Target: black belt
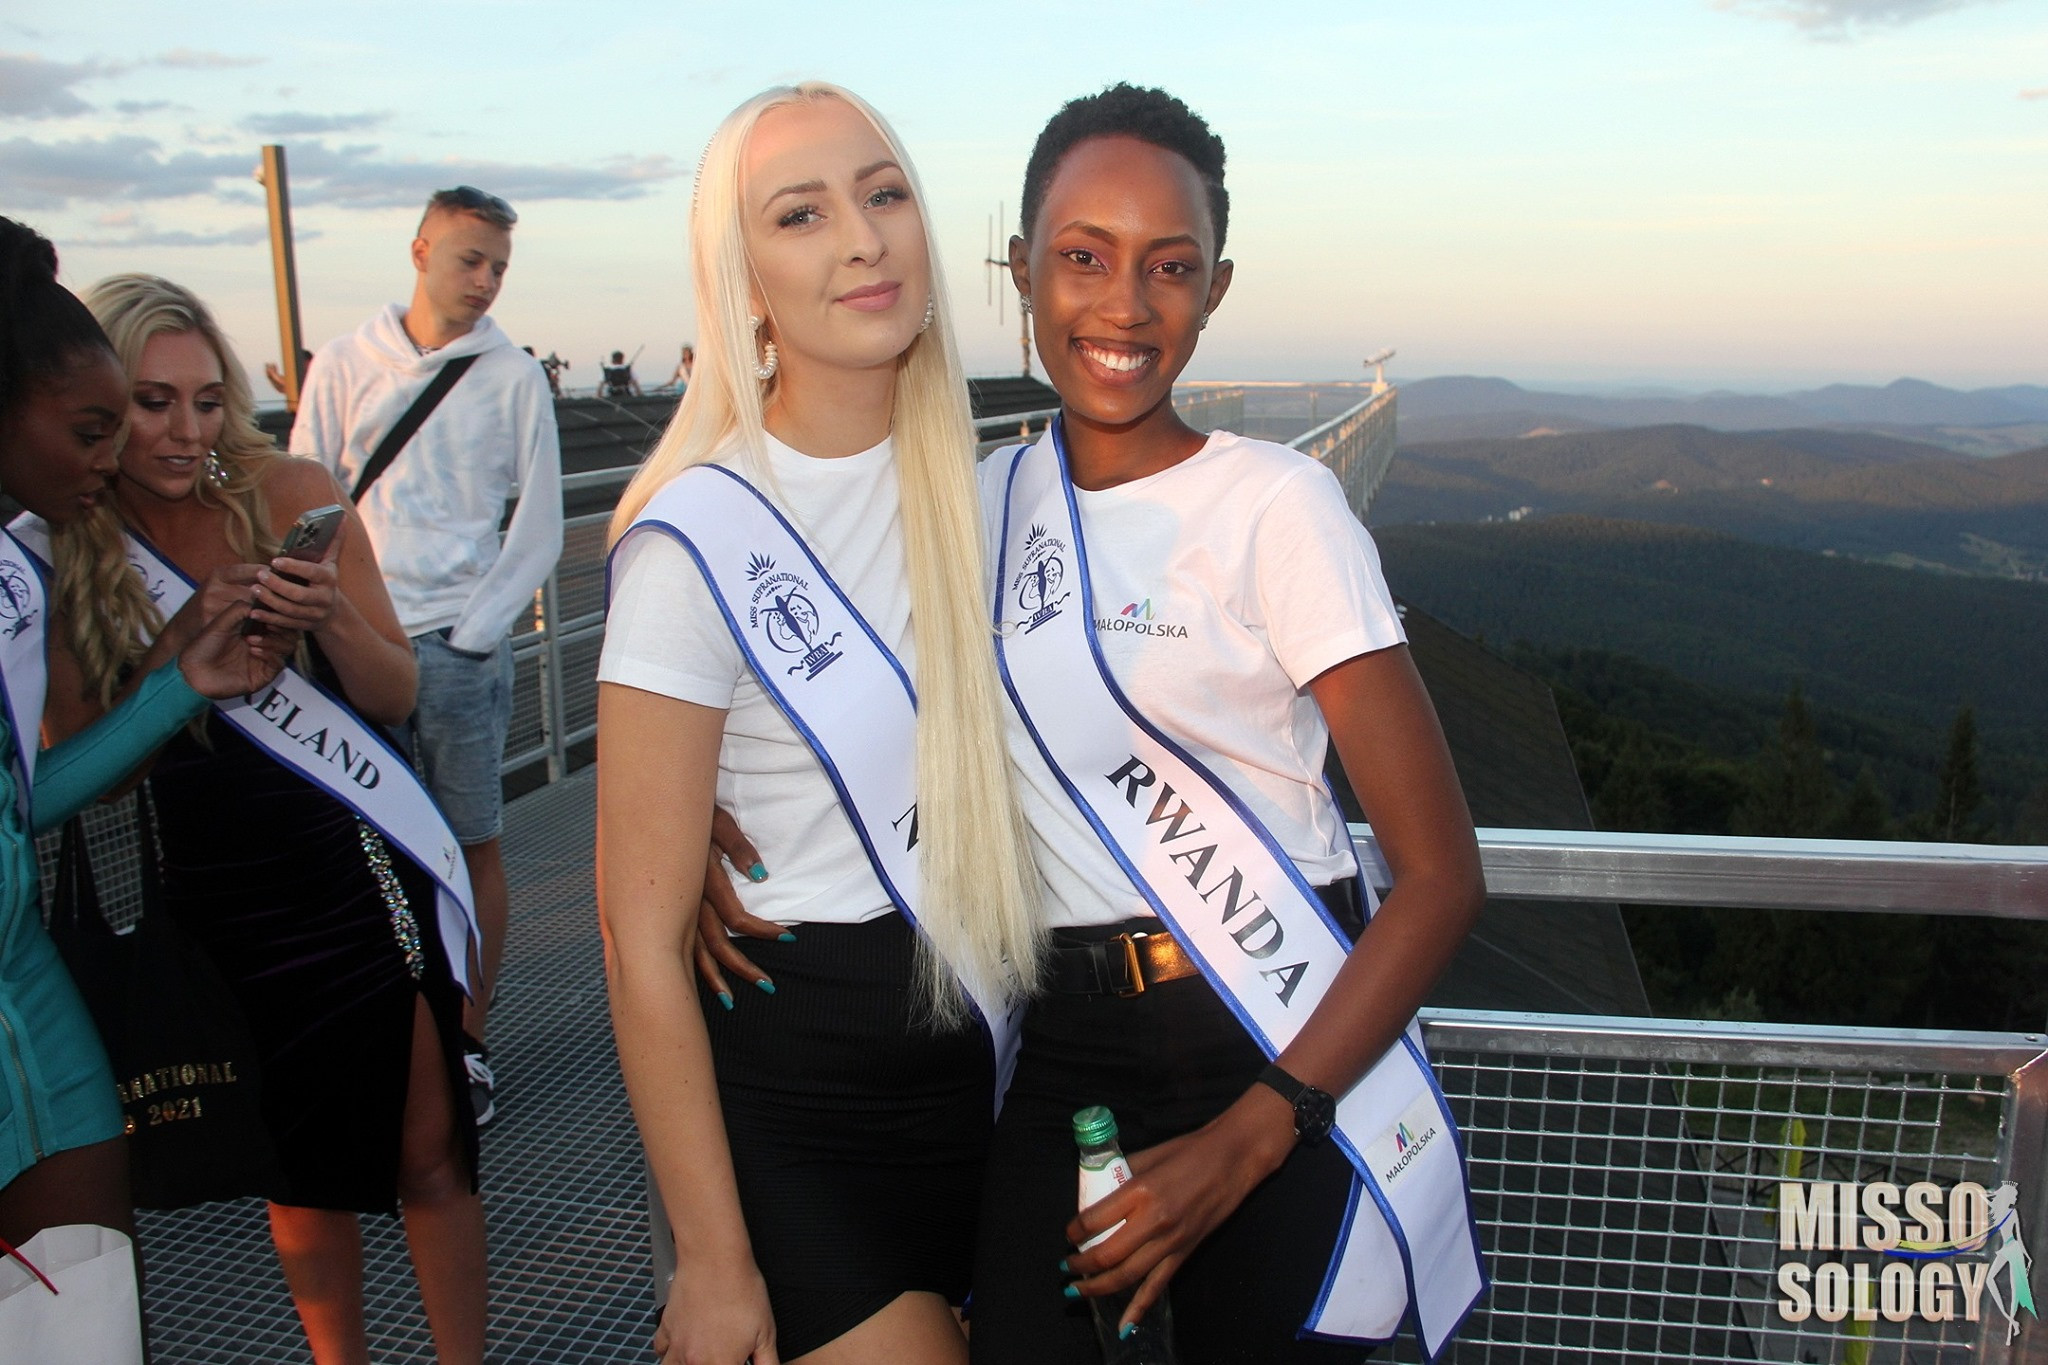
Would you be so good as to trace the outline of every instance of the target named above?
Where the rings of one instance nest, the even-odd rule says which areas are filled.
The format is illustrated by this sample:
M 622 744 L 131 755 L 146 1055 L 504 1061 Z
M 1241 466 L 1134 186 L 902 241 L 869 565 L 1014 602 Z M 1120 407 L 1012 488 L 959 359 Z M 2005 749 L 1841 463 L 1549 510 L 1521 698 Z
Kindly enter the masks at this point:
M 1057 994 L 1137 996 L 1153 985 L 1200 974 L 1199 969 L 1174 935 L 1164 930 L 1125 932 L 1103 940 L 1083 941 L 1055 934 L 1046 963 L 1043 988 Z M 1356 878 L 1346 878 L 1315 890 L 1345 929 L 1354 938 L 1363 927 L 1363 909 Z
M 1199 974 L 1199 969 L 1170 932 L 1121 933 L 1109 939 L 1091 942 L 1055 939 L 1046 966 L 1044 988 L 1059 994 L 1136 996 L 1155 984 Z

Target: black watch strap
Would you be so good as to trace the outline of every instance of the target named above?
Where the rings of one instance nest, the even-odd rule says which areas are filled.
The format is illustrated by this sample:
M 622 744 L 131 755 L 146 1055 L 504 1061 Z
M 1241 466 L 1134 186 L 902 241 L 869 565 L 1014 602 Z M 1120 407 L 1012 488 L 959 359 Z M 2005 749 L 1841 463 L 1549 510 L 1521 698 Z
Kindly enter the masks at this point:
M 1329 1094 L 1292 1076 L 1276 1063 L 1269 1063 L 1257 1077 L 1258 1082 L 1266 1085 L 1287 1100 L 1293 1108 L 1297 1142 L 1313 1144 L 1325 1137 L 1334 1123 L 1336 1102 Z

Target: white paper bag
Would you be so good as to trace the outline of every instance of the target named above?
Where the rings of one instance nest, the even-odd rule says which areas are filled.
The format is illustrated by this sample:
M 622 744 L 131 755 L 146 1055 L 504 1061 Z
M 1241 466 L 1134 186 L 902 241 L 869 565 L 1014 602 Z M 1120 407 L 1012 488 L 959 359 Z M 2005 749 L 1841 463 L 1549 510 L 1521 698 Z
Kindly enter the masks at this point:
M 47 1228 L 16 1249 L 58 1288 L 55 1294 L 15 1258 L 0 1254 L 0 1365 L 141 1365 L 143 1357 L 138 1297 L 130 1237 L 118 1231 L 90 1223 Z

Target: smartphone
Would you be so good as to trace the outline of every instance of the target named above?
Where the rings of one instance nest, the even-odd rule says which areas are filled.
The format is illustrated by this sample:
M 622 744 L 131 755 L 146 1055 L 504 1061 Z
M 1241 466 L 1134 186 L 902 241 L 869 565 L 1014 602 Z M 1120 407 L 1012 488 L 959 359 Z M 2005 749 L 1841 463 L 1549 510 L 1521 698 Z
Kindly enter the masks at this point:
M 347 509 L 338 503 L 308 510 L 301 514 L 286 534 L 280 546 L 280 556 L 315 563 L 324 556 L 346 519 Z M 243 626 L 243 635 L 252 637 L 263 634 L 268 628 L 261 623 L 252 621 Z M 279 576 L 303 585 L 304 580 L 281 572 Z
M 334 540 L 346 518 L 347 510 L 343 505 L 331 504 L 309 510 L 301 515 L 287 533 L 280 548 L 282 556 L 308 561 L 320 560 Z

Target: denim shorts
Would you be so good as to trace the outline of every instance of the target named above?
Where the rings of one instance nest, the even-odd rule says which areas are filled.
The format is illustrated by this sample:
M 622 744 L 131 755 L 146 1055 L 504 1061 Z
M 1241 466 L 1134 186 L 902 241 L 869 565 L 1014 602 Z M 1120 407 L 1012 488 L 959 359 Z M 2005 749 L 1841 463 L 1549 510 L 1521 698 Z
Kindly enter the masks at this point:
M 470 846 L 499 838 L 502 828 L 501 765 L 511 714 L 514 673 L 510 638 L 501 639 L 493 650 L 483 655 L 454 649 L 441 630 L 412 638 L 418 666 L 418 697 L 410 728 L 416 766 L 460 843 Z

